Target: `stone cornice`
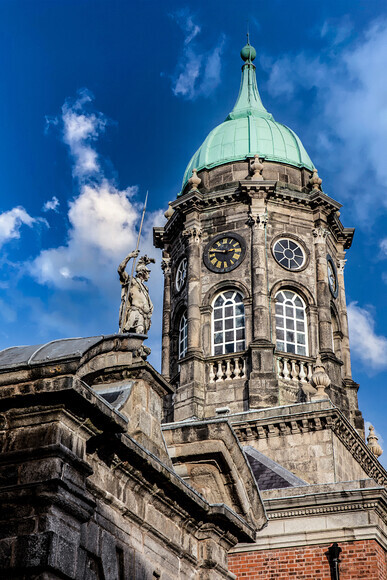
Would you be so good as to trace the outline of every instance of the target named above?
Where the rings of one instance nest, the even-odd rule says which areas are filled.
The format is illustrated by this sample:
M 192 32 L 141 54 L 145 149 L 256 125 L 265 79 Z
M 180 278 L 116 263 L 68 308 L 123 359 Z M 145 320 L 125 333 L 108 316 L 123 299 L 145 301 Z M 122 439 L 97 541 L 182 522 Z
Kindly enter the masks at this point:
M 240 441 L 243 442 L 257 439 L 286 436 L 292 434 L 305 433 L 328 429 L 332 431 L 360 465 L 366 474 L 380 485 L 387 485 L 387 472 L 380 463 L 354 428 L 337 407 L 315 409 L 311 406 L 305 404 L 306 409 L 302 409 L 303 405 L 296 405 L 292 413 L 292 407 L 279 407 L 277 416 L 263 417 L 258 411 L 254 418 L 238 421 L 236 417 L 229 417 Z
M 268 200 L 288 202 L 292 205 L 305 207 L 311 210 L 320 209 L 326 214 L 331 231 L 337 241 L 343 244 L 344 249 L 348 249 L 351 245 L 354 233 L 354 228 L 345 228 L 341 223 L 339 217 L 339 210 L 342 206 L 341 204 L 321 191 L 317 190 L 310 192 L 304 188 L 298 188 L 282 182 L 270 180 L 255 181 L 246 179 L 233 185 L 229 184 L 210 192 L 196 190 L 192 190 L 178 198 L 171 203 L 174 213 L 163 228 L 154 228 L 154 244 L 158 247 L 164 247 L 164 243 L 170 243 L 182 227 L 184 214 L 193 210 L 204 211 L 215 205 L 219 207 L 227 204 L 238 202 L 249 203 L 250 197 L 261 194 Z
M 351 247 L 355 230 L 354 228 L 345 228 L 341 222 L 339 218 L 339 212 L 334 212 L 329 215 L 328 222 L 330 226 L 331 230 L 337 241 L 343 244 L 344 249 L 348 249 Z
M 279 497 L 273 497 L 274 493 L 270 492 L 271 497 L 265 497 L 266 493 L 262 492 L 264 503 L 269 520 L 320 515 L 363 510 L 374 510 L 387 526 L 387 490 L 383 487 L 369 487 L 352 489 L 332 484 L 326 486 L 324 491 L 313 490 L 321 486 L 308 486 L 304 488 L 287 489 L 288 493 Z
M 231 553 L 273 549 L 277 549 L 326 544 L 336 541 L 341 542 L 367 540 L 374 540 L 387 550 L 387 536 L 386 532 L 387 516 L 387 490 L 382 487 L 376 487 L 370 479 L 361 481 L 319 485 L 263 491 L 262 494 L 269 522 L 267 528 L 260 533 L 255 544 L 241 544 L 232 549 Z

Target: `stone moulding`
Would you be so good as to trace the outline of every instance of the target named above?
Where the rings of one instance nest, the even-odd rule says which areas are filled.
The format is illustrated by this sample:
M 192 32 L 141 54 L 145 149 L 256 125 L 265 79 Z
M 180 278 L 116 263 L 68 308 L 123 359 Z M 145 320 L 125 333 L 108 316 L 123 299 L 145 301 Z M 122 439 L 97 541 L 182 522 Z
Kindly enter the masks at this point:
M 187 523 L 192 519 L 198 522 L 199 514 L 204 525 L 212 525 L 230 536 L 229 540 L 231 544 L 241 541 L 252 541 L 256 534 L 255 529 L 227 506 L 210 504 L 199 494 L 182 480 L 175 472 L 137 442 L 125 433 L 128 420 L 115 410 L 89 387 L 78 378 L 66 376 L 49 379 L 39 379 L 34 382 L 0 388 L 0 428 L 7 429 L 11 417 L 14 424 L 19 415 L 24 419 L 31 412 L 42 414 L 49 413 L 51 421 L 54 410 L 60 414 L 71 415 L 85 433 L 88 454 L 96 453 L 111 468 L 137 473 L 138 477 L 146 470 L 145 480 L 152 482 L 152 496 L 168 495 L 168 503 L 177 507 L 181 504 L 188 513 Z M 47 453 L 50 457 L 56 454 L 70 456 L 73 463 L 76 459 L 88 477 L 91 471 L 84 459 L 76 458 L 69 450 L 52 447 L 48 449 L 37 449 L 36 453 Z M 2 452 L 2 463 L 16 458 Z M 170 500 L 174 497 L 181 497 L 179 504 Z M 29 450 L 29 457 L 33 458 L 34 448 Z M 105 502 L 108 496 L 103 493 Z M 18 455 L 23 455 L 24 449 Z
M 307 192 L 295 186 L 291 187 L 287 184 L 277 181 L 258 181 L 245 180 L 235 183 L 233 187 L 223 187 L 214 191 L 200 192 L 196 190 L 190 191 L 177 199 L 171 205 L 175 211 L 164 227 L 154 228 L 154 245 L 163 249 L 165 243 L 169 243 L 179 232 L 182 228 L 184 213 L 191 210 L 203 211 L 214 206 L 220 207 L 231 203 L 242 202 L 249 203 L 250 196 L 256 192 L 262 192 L 268 200 L 277 201 L 285 201 L 296 206 L 301 206 L 313 209 L 320 207 L 326 212 L 331 229 L 336 239 L 342 241 L 345 249 L 350 248 L 354 233 L 354 228 L 344 228 L 340 221 L 338 212 L 342 206 L 337 201 L 320 191 Z
M 387 472 L 368 448 L 366 444 L 338 408 L 333 407 L 327 409 L 304 411 L 298 408 L 296 412 L 267 418 L 255 418 L 244 421 L 237 421 L 235 415 L 232 419 L 234 428 L 240 441 L 244 442 L 252 439 L 283 436 L 291 434 L 300 433 L 329 429 L 333 432 L 358 462 L 366 474 L 380 485 L 387 485 Z
M 314 488 L 318 488 L 321 486 L 310 486 L 297 489 L 297 495 L 287 495 L 276 498 L 272 497 L 265 497 L 265 505 L 269 520 L 276 519 L 289 518 L 312 515 L 316 515 L 365 510 L 374 510 L 386 525 L 387 523 L 387 492 L 385 488 L 381 487 L 350 488 L 346 489 L 344 484 L 342 489 L 337 490 L 337 484 L 328 484 L 324 492 L 318 491 L 314 492 Z M 304 490 L 305 494 L 300 493 Z

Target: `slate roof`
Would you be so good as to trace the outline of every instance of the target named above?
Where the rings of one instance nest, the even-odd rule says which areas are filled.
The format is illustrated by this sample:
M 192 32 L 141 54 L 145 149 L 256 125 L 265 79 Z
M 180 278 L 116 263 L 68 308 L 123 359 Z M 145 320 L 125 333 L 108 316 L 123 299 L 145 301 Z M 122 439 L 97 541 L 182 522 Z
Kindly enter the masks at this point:
M 249 462 L 258 486 L 262 490 L 277 489 L 289 487 L 295 487 L 308 485 L 306 482 L 296 476 L 291 472 L 261 453 L 251 446 L 245 446 L 243 449 Z
M 91 347 L 98 342 L 102 340 L 104 335 L 82 338 L 71 338 L 54 340 L 47 343 L 29 346 L 20 346 L 10 347 L 0 351 L 0 370 L 11 368 L 20 367 L 31 366 L 44 363 L 71 358 L 79 358 Z

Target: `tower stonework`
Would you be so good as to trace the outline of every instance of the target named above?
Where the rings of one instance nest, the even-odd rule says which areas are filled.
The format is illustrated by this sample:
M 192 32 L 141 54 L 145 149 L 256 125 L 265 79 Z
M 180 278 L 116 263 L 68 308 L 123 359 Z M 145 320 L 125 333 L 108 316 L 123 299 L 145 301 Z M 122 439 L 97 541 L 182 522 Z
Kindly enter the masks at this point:
M 154 231 L 155 244 L 163 250 L 165 279 L 163 325 L 163 350 L 162 373 L 175 386 L 175 394 L 167 406 L 167 417 L 176 421 L 213 417 L 223 410 L 232 414 L 314 400 L 317 395 L 311 378 L 318 359 L 329 379 L 324 393 L 343 413 L 359 432 L 363 433 L 364 425 L 357 401 L 357 384 L 352 380 L 343 269 L 347 250 L 351 247 L 354 230 L 343 226 L 340 220 L 340 204 L 322 191 L 320 178 L 301 142 L 294 132 L 274 120 L 262 104 L 257 87 L 254 64 L 255 50 L 248 44 L 242 51 L 242 80 L 237 102 L 225 121 L 213 130 L 193 157 L 185 173 L 182 191 L 166 213 L 167 223 Z
M 240 51 L 243 61 L 241 86 L 235 106 L 224 122 L 212 130 L 189 162 L 178 198 L 169 204 L 164 227 L 154 228 L 154 242 L 163 252 L 164 283 L 162 373 L 174 389 L 165 399 L 165 420 L 163 431 L 175 470 L 201 493 L 210 495 L 217 486 L 213 472 L 216 465 L 224 481 L 233 480 L 210 450 L 220 437 L 219 421 L 226 421 L 235 436 L 235 445 L 243 448 L 259 488 L 268 521 L 253 543 L 239 543 L 229 551 L 229 569 L 238 579 L 301 578 L 305 580 L 339 579 L 346 580 L 384 580 L 387 576 L 387 474 L 377 459 L 382 452 L 372 430 L 365 444 L 364 424 L 357 400 L 358 385 L 352 380 L 343 266 L 355 232 L 340 222 L 340 204 L 323 191 L 321 178 L 295 132 L 275 120 L 262 104 L 256 81 L 253 47 L 249 43 Z M 207 436 L 206 445 L 199 440 Z

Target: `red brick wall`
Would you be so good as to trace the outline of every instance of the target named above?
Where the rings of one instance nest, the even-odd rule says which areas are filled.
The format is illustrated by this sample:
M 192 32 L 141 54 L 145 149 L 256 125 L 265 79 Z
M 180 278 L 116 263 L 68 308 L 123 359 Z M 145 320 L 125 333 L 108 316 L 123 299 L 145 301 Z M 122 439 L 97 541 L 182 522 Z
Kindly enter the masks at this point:
M 329 544 L 328 545 L 249 552 L 243 552 L 229 555 L 229 570 L 235 574 L 238 580 L 331 580 L 329 564 L 326 555 Z M 382 547 L 374 540 L 367 541 L 339 542 L 341 549 L 340 580 L 387 580 L 387 569 L 386 554 Z

